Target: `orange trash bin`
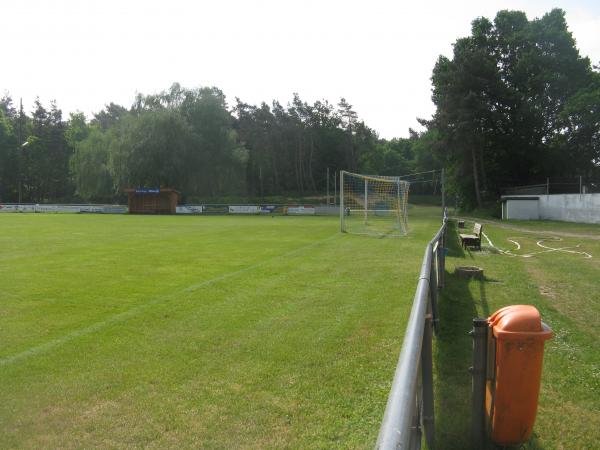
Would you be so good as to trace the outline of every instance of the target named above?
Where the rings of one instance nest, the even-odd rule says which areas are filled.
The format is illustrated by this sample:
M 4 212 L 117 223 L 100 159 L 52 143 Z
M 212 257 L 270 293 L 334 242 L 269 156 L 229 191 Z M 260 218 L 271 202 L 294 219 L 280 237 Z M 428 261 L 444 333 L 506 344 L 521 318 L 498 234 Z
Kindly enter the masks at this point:
M 500 309 L 488 318 L 489 329 L 488 356 L 488 378 L 486 382 L 486 410 L 491 440 L 497 444 L 505 446 L 516 445 L 526 442 L 531 435 L 536 416 L 543 360 L 544 342 L 552 337 L 552 330 L 542 322 L 538 309 L 530 305 L 514 305 Z

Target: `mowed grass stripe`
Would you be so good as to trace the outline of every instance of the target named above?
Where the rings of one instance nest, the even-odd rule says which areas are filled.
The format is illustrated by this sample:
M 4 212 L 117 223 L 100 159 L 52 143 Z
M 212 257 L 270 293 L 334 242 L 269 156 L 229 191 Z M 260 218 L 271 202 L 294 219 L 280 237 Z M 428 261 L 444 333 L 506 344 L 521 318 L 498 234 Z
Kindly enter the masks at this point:
M 0 359 L 0 366 L 11 364 L 23 359 L 49 350 L 84 335 L 96 332 L 108 326 L 124 320 L 126 320 L 161 302 L 168 302 L 180 298 L 183 293 L 197 290 L 242 274 L 283 258 L 291 257 L 301 252 L 314 247 L 338 235 L 336 234 L 315 243 L 308 244 L 285 254 L 273 257 L 266 260 L 249 266 L 236 271 L 226 273 L 205 281 L 191 285 L 178 292 L 165 295 L 160 297 L 156 297 L 144 303 L 89 326 L 72 332 L 68 334 L 31 348 L 14 355 L 6 357 Z
M 286 218 L 238 217 L 185 218 L 177 217 L 102 216 L 38 215 L 3 215 L 0 219 L 2 253 L 21 255 L 20 261 L 0 262 L 0 277 L 3 281 L 3 300 L 0 304 L 0 319 L 9 318 L 0 329 L 0 356 L 12 355 L 92 325 L 147 302 L 149 298 L 160 297 L 226 273 L 235 271 L 310 243 L 330 235 L 335 229 L 322 225 L 328 221 L 305 222 Z M 32 247 L 40 251 L 31 253 Z
M 425 243 L 439 225 L 439 212 L 413 217 L 411 235 L 400 239 L 377 239 L 342 235 L 318 244 L 338 228 L 336 218 L 227 218 L 236 221 L 228 234 L 237 251 L 226 251 L 230 244 L 221 242 L 223 267 L 246 268 L 230 258 L 265 262 L 265 254 L 292 252 L 314 242 L 314 247 L 285 258 L 276 258 L 257 267 L 199 289 L 184 291 L 194 277 L 186 275 L 167 284 L 178 293 L 172 301 L 159 301 L 150 308 L 47 351 L 2 367 L 0 374 L 0 421 L 2 428 L 0 447 L 37 448 L 125 447 L 164 448 L 360 448 L 374 445 L 412 300 Z M 221 218 L 199 218 L 189 222 L 218 228 L 229 224 Z M 65 309 L 68 300 L 53 301 L 55 319 L 61 320 L 60 311 L 75 314 L 79 311 Z M 188 221 L 171 225 L 185 234 Z M 173 243 L 173 235 L 164 235 L 165 249 Z M 102 311 L 102 302 L 90 299 Z M 199 245 L 187 243 L 188 252 Z M 98 260 L 100 268 L 111 262 Z M 112 270 L 118 272 L 122 266 L 113 264 Z

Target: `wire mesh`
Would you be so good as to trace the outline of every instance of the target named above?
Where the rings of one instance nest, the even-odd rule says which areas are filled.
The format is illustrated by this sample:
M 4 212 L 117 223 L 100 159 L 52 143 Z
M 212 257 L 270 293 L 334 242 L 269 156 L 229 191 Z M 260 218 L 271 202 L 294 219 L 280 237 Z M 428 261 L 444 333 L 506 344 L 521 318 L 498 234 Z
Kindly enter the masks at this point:
M 407 234 L 408 229 L 407 202 L 410 183 L 398 177 L 388 176 L 365 175 L 343 172 L 342 177 L 342 186 L 341 199 L 343 199 L 340 210 L 343 215 L 341 222 L 342 231 L 357 234 L 398 236 Z

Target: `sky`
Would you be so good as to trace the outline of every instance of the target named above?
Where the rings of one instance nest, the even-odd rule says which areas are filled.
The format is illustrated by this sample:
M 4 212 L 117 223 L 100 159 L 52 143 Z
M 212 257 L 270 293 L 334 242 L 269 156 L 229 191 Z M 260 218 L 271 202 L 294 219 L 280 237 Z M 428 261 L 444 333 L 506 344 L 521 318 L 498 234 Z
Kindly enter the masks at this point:
M 335 104 L 344 96 L 367 124 L 385 138 L 407 137 L 409 128 L 421 130 L 416 118 L 430 118 L 435 109 L 431 101 L 431 72 L 439 55 L 452 56 L 452 44 L 457 38 L 469 35 L 471 20 L 483 16 L 492 19 L 499 9 L 523 10 L 531 20 L 558 6 L 566 11 L 567 22 L 581 53 L 596 64 L 600 62 L 600 1 L 490 0 L 441 1 L 355 0 L 222 0 L 218 1 L 148 0 L 19 0 L 1 2 L 2 65 L 0 69 L 0 94 L 8 91 L 16 104 L 21 97 L 26 111 L 31 111 L 37 95 L 46 107 L 54 98 L 66 118 L 70 112 L 82 111 L 90 118 L 110 101 L 129 107 L 137 93 L 150 94 L 166 89 L 175 81 L 186 87 L 215 86 L 224 91 L 231 106 L 237 97 L 252 105 L 277 99 L 285 105 L 296 91 L 306 101 L 326 99 Z

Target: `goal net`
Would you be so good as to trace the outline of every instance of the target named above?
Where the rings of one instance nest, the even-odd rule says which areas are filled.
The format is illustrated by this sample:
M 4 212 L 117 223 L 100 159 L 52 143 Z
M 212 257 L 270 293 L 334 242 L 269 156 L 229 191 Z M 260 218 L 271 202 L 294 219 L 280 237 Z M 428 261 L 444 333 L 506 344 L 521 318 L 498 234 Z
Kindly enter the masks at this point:
M 362 175 L 343 171 L 340 174 L 340 221 L 341 231 L 356 234 L 400 236 L 406 234 L 408 230 L 407 223 L 407 200 L 410 183 L 395 176 Z

